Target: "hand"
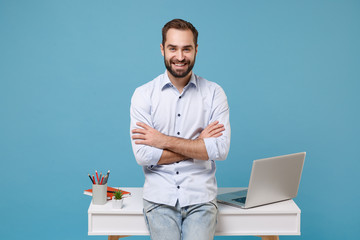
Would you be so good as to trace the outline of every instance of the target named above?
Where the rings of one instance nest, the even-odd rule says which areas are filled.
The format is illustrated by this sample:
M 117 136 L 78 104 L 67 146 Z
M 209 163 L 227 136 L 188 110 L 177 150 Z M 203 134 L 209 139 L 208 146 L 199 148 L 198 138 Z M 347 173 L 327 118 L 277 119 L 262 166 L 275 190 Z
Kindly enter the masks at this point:
M 219 121 L 215 121 L 211 123 L 210 123 L 201 133 L 198 138 L 202 138 L 201 139 L 205 138 L 218 137 L 222 135 L 222 133 L 225 129 L 223 124 L 219 124 Z
M 163 134 L 151 127 L 144 123 L 139 122 L 135 124 L 140 127 L 142 128 L 133 129 L 132 132 L 132 139 L 135 140 L 135 144 L 141 144 L 150 146 L 155 147 L 160 149 L 164 149 L 164 147 L 166 140 L 167 136 Z

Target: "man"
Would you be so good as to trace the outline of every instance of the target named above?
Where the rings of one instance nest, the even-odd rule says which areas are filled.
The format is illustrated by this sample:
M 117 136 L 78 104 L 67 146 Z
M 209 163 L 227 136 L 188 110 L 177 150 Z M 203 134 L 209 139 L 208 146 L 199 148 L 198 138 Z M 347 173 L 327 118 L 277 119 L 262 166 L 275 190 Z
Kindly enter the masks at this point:
M 216 201 L 217 187 L 215 176 L 215 160 L 225 160 L 229 151 L 230 137 L 229 109 L 225 93 L 220 86 L 196 75 L 192 72 L 198 49 L 197 39 L 198 33 L 191 23 L 177 18 L 165 24 L 162 30 L 163 40 L 160 46 L 166 68 L 165 73 L 135 90 L 131 102 L 131 134 L 133 151 L 138 164 L 142 166 L 145 175 L 144 194 L 144 215 L 152 240 L 208 240 L 214 238 L 217 214 L 217 205 Z

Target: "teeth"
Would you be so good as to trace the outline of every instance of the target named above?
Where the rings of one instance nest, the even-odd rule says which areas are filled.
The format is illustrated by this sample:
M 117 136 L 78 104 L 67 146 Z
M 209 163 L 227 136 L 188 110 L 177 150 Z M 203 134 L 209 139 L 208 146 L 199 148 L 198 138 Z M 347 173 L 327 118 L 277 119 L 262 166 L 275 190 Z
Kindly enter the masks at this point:
M 174 64 L 177 66 L 184 66 L 186 64 Z

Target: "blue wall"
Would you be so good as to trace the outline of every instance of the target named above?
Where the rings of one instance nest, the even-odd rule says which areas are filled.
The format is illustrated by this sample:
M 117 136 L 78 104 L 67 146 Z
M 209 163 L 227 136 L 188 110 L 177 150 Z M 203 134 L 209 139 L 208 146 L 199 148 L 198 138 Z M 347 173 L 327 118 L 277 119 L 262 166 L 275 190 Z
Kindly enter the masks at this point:
M 39 1 L 0 1 L 0 127 L 1 207 L 0 230 L 2 239 L 60 239 L 107 239 L 87 236 L 87 209 L 91 198 L 82 194 L 83 190 L 91 187 L 87 174 L 95 170 L 104 171 L 111 169 L 110 185 L 141 187 L 144 179 L 141 168 L 136 164 L 132 154 L 129 135 L 129 108 L 131 95 L 135 88 L 164 72 L 163 60 L 160 53 L 161 27 L 172 18 L 183 18 L 192 22 L 199 30 L 199 51 L 195 68 L 197 74 L 220 84 L 227 93 L 231 110 L 232 142 L 228 160 L 218 163 L 217 179 L 220 187 L 247 186 L 252 160 L 277 155 L 306 151 L 307 155 L 297 202 L 302 211 L 302 235 L 297 237 L 284 237 L 280 239 L 354 239 L 360 235 L 358 173 L 360 169 L 360 159 L 356 148 L 359 144 L 360 36 L 360 1 L 227 1 L 219 2 L 165 1 L 97 1 L 93 0 Z M 216 237 L 216 239 L 239 239 L 234 237 Z M 145 237 L 133 237 L 129 239 L 149 239 Z

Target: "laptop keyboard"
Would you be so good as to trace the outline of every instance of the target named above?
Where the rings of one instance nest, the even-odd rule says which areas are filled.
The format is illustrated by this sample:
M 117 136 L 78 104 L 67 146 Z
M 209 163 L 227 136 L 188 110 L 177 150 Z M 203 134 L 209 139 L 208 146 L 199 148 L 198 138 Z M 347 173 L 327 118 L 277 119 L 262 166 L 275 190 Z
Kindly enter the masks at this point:
M 242 197 L 238 198 L 232 199 L 234 201 L 245 204 L 246 198 L 247 197 Z

